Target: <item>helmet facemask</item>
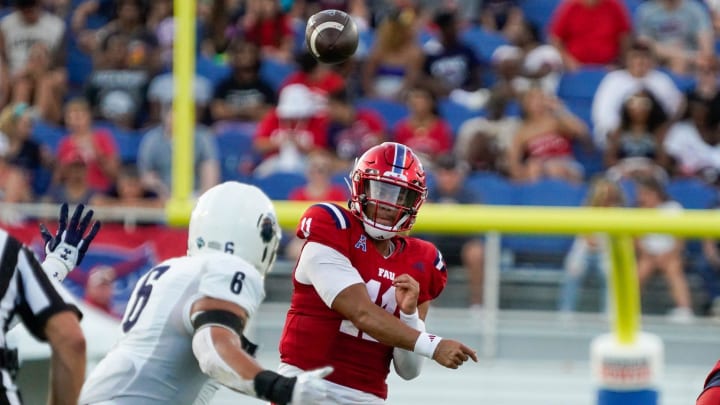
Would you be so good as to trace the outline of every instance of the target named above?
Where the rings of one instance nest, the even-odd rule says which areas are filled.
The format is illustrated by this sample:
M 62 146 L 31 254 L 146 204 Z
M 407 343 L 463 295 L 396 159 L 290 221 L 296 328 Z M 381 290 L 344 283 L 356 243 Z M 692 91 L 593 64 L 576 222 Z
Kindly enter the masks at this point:
M 351 195 L 350 208 L 353 215 L 362 220 L 365 230 L 372 238 L 380 240 L 390 239 L 400 233 L 409 231 L 414 224 L 419 209 L 426 197 L 427 189 L 422 164 L 409 147 L 395 142 L 385 142 L 368 150 L 357 160 L 350 177 Z
M 424 191 L 419 187 L 411 187 L 394 182 L 390 182 L 384 179 L 373 179 L 367 178 L 357 182 L 359 186 L 357 203 L 366 232 L 375 239 L 388 239 L 402 232 L 409 231 L 413 225 L 419 208 L 425 198 Z

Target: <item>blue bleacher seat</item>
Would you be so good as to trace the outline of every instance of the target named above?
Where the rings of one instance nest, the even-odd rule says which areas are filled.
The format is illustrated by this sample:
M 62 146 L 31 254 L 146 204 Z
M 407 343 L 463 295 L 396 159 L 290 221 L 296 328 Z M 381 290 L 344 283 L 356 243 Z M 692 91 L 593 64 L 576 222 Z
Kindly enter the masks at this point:
M 198 55 L 196 59 L 196 67 L 195 72 L 200 75 L 206 77 L 212 84 L 214 89 L 219 83 L 220 82 L 229 76 L 231 70 L 227 64 L 220 64 L 203 55 Z
M 391 132 L 397 123 L 399 121 L 408 115 L 407 107 L 403 104 L 398 102 L 380 99 L 366 98 L 362 98 L 357 100 L 355 104 L 356 108 L 365 108 L 373 110 L 380 114 L 386 123 L 386 128 Z
M 459 129 L 466 120 L 477 117 L 479 113 L 471 110 L 464 106 L 447 99 L 444 99 L 439 102 L 438 108 L 439 107 L 440 116 L 451 126 L 453 135 L 456 136 Z
M 14 11 L 14 8 L 12 7 L 6 6 L 8 7 L 4 7 L 0 8 L 0 19 L 8 15 Z
M 517 185 L 517 196 L 518 204 L 532 206 L 581 206 L 587 190 L 587 186 L 583 184 L 573 184 L 562 180 L 552 179 L 542 179 L 533 183 L 526 183 Z M 559 257 L 564 256 L 571 246 L 573 238 L 572 236 L 556 236 L 540 235 L 536 236 L 516 235 L 503 236 L 502 246 L 513 251 L 517 254 L 527 254 L 534 255 L 538 254 Z
M 295 54 L 301 53 L 307 49 L 305 38 L 306 25 L 306 21 L 300 19 L 296 19 L 293 23 L 293 50 Z
M 122 132 L 114 133 L 114 137 L 118 147 L 118 151 L 120 158 L 123 163 L 136 163 L 142 137 L 142 133 L 134 131 L 124 131 Z
M 300 173 L 292 172 L 283 173 L 279 172 L 260 178 L 253 178 L 251 182 L 262 190 L 273 200 L 287 200 L 288 197 L 291 191 L 298 187 L 305 185 L 307 181 L 304 175 Z
M 664 68 L 660 68 L 659 70 L 667 74 L 673 81 L 680 91 L 684 93 L 692 89 L 695 85 L 696 81 L 693 75 L 683 75 L 672 72 L 670 69 Z
M 33 128 L 31 138 L 41 144 L 48 146 L 54 155 L 56 153 L 59 142 L 64 137 L 67 132 L 63 127 L 48 123 L 40 119 L 36 119 L 33 124 Z
M 341 173 L 336 173 L 332 176 L 331 181 L 332 184 L 336 184 L 341 186 L 344 187 L 348 187 L 346 183 L 350 180 L 349 175 L 349 173 L 343 172 L 339 172 Z M 428 188 L 430 188 L 430 184 L 429 178 L 431 177 L 429 172 L 425 172 L 428 176 Z
M 489 32 L 479 27 L 471 27 L 461 33 L 461 40 L 472 48 L 478 58 L 485 63 L 489 64 L 491 59 L 492 53 L 500 46 L 508 43 L 504 36 L 500 34 Z
M 588 127 L 588 128 L 592 128 L 592 99 L 579 99 L 566 98 L 564 102 L 568 110 L 574 114 L 584 122 Z
M 113 124 L 108 122 L 101 121 L 94 123 L 96 127 L 105 129 L 110 132 L 117 145 L 119 156 L 122 163 L 134 163 L 136 162 L 143 133 L 140 131 L 136 131 L 120 128 Z
M 223 181 L 235 180 L 240 181 L 248 181 L 258 158 L 254 152 L 252 145 L 253 140 L 252 133 L 247 133 L 228 129 L 223 132 L 217 133 L 215 138 L 218 146 L 221 169 L 221 177 Z
M 623 2 L 627 8 L 630 14 L 631 21 L 634 21 L 634 17 L 638 7 L 642 4 L 644 0 L 623 0 Z
M 555 179 L 542 179 L 532 183 L 523 183 L 518 186 L 518 204 L 532 206 L 532 205 L 551 206 L 580 206 L 586 193 L 586 184 L 574 184 L 563 180 Z
M 32 180 L 31 185 L 33 194 L 37 197 L 45 194 L 49 188 L 50 184 L 51 184 L 53 175 L 52 171 L 44 167 L 40 167 L 32 172 Z
M 625 200 L 625 207 L 632 207 L 636 206 L 637 200 L 637 195 L 636 186 L 635 182 L 630 179 L 621 179 L 618 184 L 623 193 Z
M 437 35 L 432 30 L 428 29 L 425 27 L 421 27 L 418 33 L 417 34 L 417 39 L 420 46 L 422 46 L 433 40 L 437 39 Z
M 260 72 L 260 77 L 274 89 L 277 91 L 289 75 L 297 70 L 296 66 L 292 64 L 281 63 L 270 59 L 266 59 L 262 61 Z
M 701 180 L 694 178 L 685 178 L 681 179 L 672 179 L 667 186 L 666 190 L 670 197 L 681 204 L 685 209 L 707 209 L 715 207 L 717 203 L 717 191 L 711 186 Z
M 488 172 L 473 172 L 466 178 L 466 185 L 478 193 L 483 204 L 494 205 L 518 205 L 517 194 L 517 187 L 503 176 L 496 173 Z
M 507 104 L 505 108 L 505 115 L 508 117 L 521 117 L 522 113 L 522 108 L 520 104 L 517 100 L 510 100 Z
M 563 74 L 559 83 L 557 91 L 558 97 L 564 102 L 568 109 L 579 117 L 590 127 L 591 125 L 591 118 L 592 104 L 595 93 L 601 81 L 607 72 L 606 68 L 598 67 L 585 67 L 575 72 L 567 72 Z
M 520 0 L 520 6 L 527 20 L 537 26 L 542 33 L 546 32 L 550 21 L 555 10 L 562 0 Z
M 92 59 L 90 55 L 78 49 L 76 44 L 73 44 L 74 41 L 70 41 L 68 48 L 66 66 L 68 74 L 68 81 L 70 86 L 76 88 L 81 88 L 85 83 L 92 71 Z
M 593 145 L 585 145 L 575 142 L 573 145 L 573 154 L 581 165 L 583 166 L 585 179 L 589 179 L 605 170 L 604 163 L 604 152 Z
M 373 46 L 375 38 L 375 34 L 372 29 L 368 29 L 359 32 L 359 40 L 358 47 L 355 53 L 354 57 L 360 59 L 364 59 L 369 53 Z
M 573 99 L 592 99 L 601 81 L 607 73 L 606 69 L 602 67 L 584 67 L 574 72 L 567 72 L 563 74 L 559 83 L 557 91 L 558 96 L 562 99 L 570 98 Z

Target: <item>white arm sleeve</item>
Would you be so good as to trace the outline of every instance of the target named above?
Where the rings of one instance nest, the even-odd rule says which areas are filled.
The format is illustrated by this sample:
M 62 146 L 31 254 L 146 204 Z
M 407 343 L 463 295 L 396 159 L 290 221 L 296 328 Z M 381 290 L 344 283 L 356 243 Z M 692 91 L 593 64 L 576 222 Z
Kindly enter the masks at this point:
M 315 242 L 307 242 L 298 261 L 295 273 L 295 279 L 300 283 L 313 286 L 325 304 L 330 307 L 338 294 L 343 290 L 351 285 L 364 283 L 363 279 L 347 257 L 331 247 Z
M 393 353 L 393 365 L 396 373 L 402 378 L 406 380 L 410 380 L 419 376 L 421 371 L 424 360 L 424 357 L 411 351 L 398 348 L 394 348 Z M 426 329 L 425 324 L 419 317 L 417 310 L 413 315 L 407 315 L 400 311 L 400 320 L 407 325 L 421 332 L 425 332 Z
M 194 354 L 203 373 L 215 379 L 227 387 L 232 389 L 255 397 L 254 381 L 244 379 L 239 375 L 227 364 L 216 350 L 213 342 L 211 333 L 213 326 L 209 326 L 202 327 L 194 333 L 192 341 L 192 349 Z

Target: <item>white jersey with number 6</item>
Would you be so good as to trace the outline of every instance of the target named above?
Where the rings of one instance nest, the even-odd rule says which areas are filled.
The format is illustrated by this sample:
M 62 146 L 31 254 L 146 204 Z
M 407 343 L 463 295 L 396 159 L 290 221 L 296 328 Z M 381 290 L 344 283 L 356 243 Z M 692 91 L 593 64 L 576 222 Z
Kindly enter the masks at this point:
M 190 307 L 199 297 L 209 297 L 233 302 L 246 310 L 249 318 L 255 314 L 265 294 L 262 277 L 254 267 L 239 257 L 224 253 L 212 253 L 170 259 L 153 268 L 138 281 L 129 301 L 121 324 L 122 332 L 120 339 L 114 347 L 91 373 L 82 390 L 80 404 L 144 405 L 163 404 L 208 404 L 217 388 L 200 369 L 191 347 L 193 330 L 190 319 Z

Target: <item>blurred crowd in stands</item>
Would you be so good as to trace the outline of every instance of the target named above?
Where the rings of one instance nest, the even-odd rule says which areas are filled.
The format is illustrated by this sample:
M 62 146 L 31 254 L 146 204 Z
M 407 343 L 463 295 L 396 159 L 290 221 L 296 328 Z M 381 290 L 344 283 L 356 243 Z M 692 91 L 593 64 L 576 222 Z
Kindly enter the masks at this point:
M 199 192 L 223 180 L 249 181 L 264 188 L 273 199 L 342 200 L 348 197 L 343 180 L 356 156 L 385 139 L 405 143 L 421 155 L 431 175 L 430 202 L 506 204 L 636 206 L 662 209 L 714 208 L 720 176 L 720 0 L 197 0 L 195 103 L 195 189 Z M 0 0 L 0 199 L 7 202 L 63 202 L 129 206 L 162 207 L 172 188 L 171 165 L 173 78 L 173 1 L 167 0 Z M 307 17 L 323 8 L 343 9 L 353 16 L 360 30 L 360 45 L 355 57 L 340 65 L 319 65 L 304 48 L 304 28 Z M 671 238 L 637 241 L 641 280 L 659 269 L 667 278 L 679 320 L 692 317 L 685 269 L 689 268 L 684 242 Z M 503 247 L 568 253 L 567 273 L 577 276 L 588 263 L 603 271 L 607 266 L 594 255 L 606 246 L 601 236 L 561 240 L 557 243 L 531 244 L 527 238 L 509 239 Z M 482 303 L 483 242 L 479 235 L 469 235 L 443 247 L 450 262 L 468 269 L 473 306 Z M 720 292 L 714 275 L 720 267 L 720 253 L 712 240 L 693 250 L 704 262 L 709 304 L 720 314 Z M 577 286 L 570 285 L 559 306 L 572 311 Z M 298 248 L 290 242 L 287 253 L 291 258 Z

